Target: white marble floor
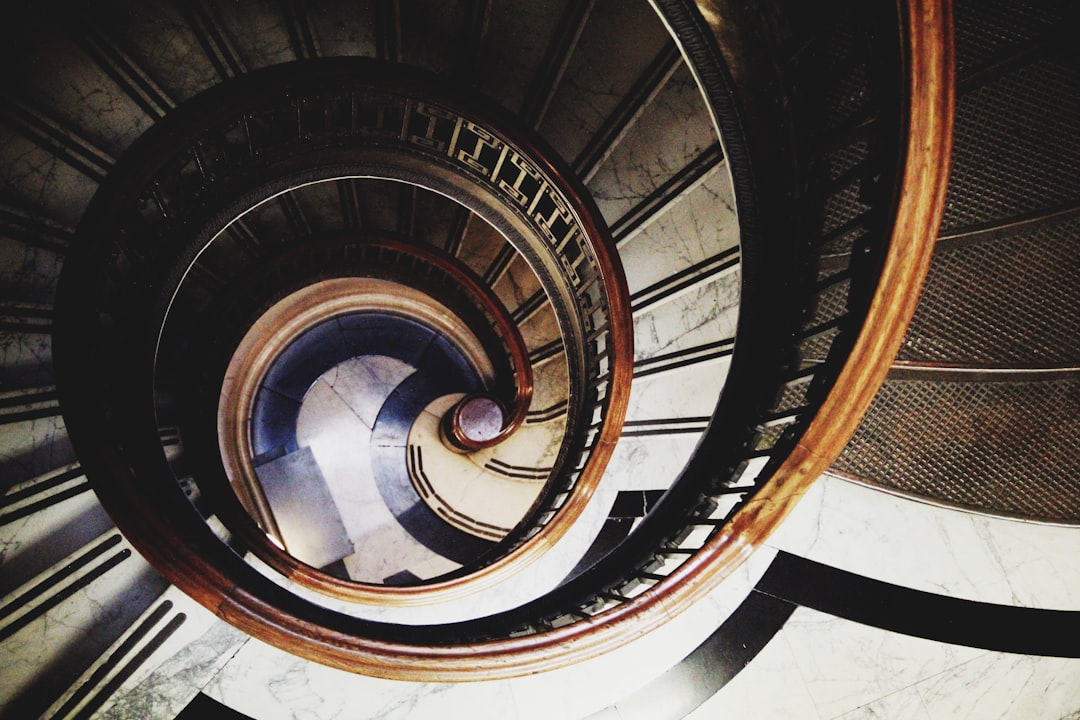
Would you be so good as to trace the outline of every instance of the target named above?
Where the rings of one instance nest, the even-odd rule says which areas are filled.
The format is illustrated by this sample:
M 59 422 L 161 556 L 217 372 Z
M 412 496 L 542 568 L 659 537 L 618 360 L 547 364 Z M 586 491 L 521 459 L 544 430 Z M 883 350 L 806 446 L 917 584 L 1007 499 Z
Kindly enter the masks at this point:
M 380 583 L 386 578 L 402 571 L 408 571 L 421 578 L 432 577 L 455 569 L 458 565 L 440 556 L 417 541 L 400 524 L 383 501 L 376 483 L 371 456 L 372 435 L 380 410 L 398 385 L 414 373 L 416 369 L 396 359 L 382 356 L 363 356 L 340 363 L 318 379 L 305 396 L 297 421 L 297 441 L 301 447 L 310 447 L 356 552 L 343 559 L 350 578 L 363 582 Z
M 457 569 L 464 561 L 447 546 L 444 555 L 437 544 L 415 534 L 417 522 L 440 525 L 447 521 L 437 514 L 444 511 L 466 518 L 482 530 L 495 529 L 495 534 L 483 535 L 466 527 L 460 528 L 489 542 L 498 540 L 524 517 L 546 482 L 562 445 L 566 417 L 561 414 L 525 425 L 496 447 L 465 455 L 451 451 L 440 438 L 439 421 L 462 394 L 437 395 L 423 408 L 402 409 L 402 402 L 416 394 L 409 384 L 424 374 L 407 362 L 383 355 L 363 355 L 342 361 L 319 376 L 305 392 L 295 422 L 296 451 L 258 466 L 264 488 L 272 479 L 288 499 L 294 497 L 297 484 L 324 501 L 318 508 L 312 500 L 272 505 L 290 552 L 317 568 L 341 561 L 343 566 L 330 571 L 364 583 L 399 582 L 399 578 L 431 579 Z M 488 596 L 489 600 L 504 595 L 498 605 L 515 604 L 553 587 L 574 565 L 605 519 L 613 494 L 602 492 L 589 521 L 579 523 L 569 550 L 552 553 L 545 564 L 553 570 L 514 584 L 520 589 Z M 420 520 L 410 508 L 424 498 L 430 509 Z M 473 616 L 474 610 L 464 609 L 448 613 L 447 619 Z M 565 368 L 554 374 L 565 398 Z
M 1076 613 L 1080 608 L 1080 528 L 1056 527 L 975 515 L 901 498 L 825 475 L 777 533 L 709 597 L 656 632 L 593 661 L 552 672 L 497 682 L 455 684 L 405 683 L 358 676 L 308 663 L 249 639 L 197 690 L 253 718 L 470 718 L 587 718 L 613 720 L 680 718 L 889 719 L 987 718 L 1075 720 L 1080 717 L 1080 660 L 964 646 L 887 630 L 772 597 L 768 599 L 790 607 L 776 619 L 743 612 L 753 598 L 763 596 L 763 577 L 783 556 L 843 569 L 861 577 L 932 595 L 1023 608 L 1048 608 Z M 760 650 L 723 646 L 734 622 L 743 635 L 762 632 Z M 710 645 L 713 653 L 705 672 L 678 672 Z M 979 636 L 991 647 L 1006 628 L 990 625 Z M 854 609 L 864 600 L 856 593 L 845 600 Z M 899 606 L 878 611 L 904 613 Z
M 784 720 L 791 718 L 859 720 L 874 718 L 905 720 L 971 719 L 1055 720 L 1080 717 L 1080 659 L 1027 656 L 962 647 L 881 630 L 799 607 L 776 636 L 748 666 L 689 716 L 688 720 L 736 717 Z M 624 714 L 610 717 L 624 719 L 632 716 Z

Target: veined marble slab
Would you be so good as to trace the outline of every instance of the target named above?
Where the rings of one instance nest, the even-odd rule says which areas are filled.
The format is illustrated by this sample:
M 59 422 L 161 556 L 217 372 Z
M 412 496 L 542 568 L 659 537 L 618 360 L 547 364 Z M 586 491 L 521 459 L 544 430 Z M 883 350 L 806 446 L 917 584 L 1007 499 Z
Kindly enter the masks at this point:
M 971 513 L 924 503 L 827 475 L 814 484 L 792 513 L 767 542 L 769 546 L 831 566 L 890 583 L 932 593 L 990 603 L 1061 610 L 1080 610 L 1080 528 L 1048 525 Z

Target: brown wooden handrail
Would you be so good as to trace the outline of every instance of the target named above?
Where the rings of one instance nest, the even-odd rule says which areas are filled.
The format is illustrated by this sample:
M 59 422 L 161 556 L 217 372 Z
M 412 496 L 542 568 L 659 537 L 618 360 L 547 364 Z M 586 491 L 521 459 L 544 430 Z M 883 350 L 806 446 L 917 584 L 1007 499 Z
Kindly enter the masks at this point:
M 415 602 L 432 594 L 431 586 L 394 586 L 372 585 L 335 577 L 300 561 L 267 537 L 267 533 L 282 540 L 254 470 L 247 418 L 251 415 L 258 389 L 273 360 L 303 331 L 322 321 L 357 309 L 377 310 L 364 295 L 357 295 L 370 280 L 341 278 L 308 289 L 301 298 L 287 307 L 274 306 L 268 336 L 245 341 L 230 367 L 229 380 L 223 390 L 219 414 L 219 434 L 224 464 L 238 498 L 257 525 L 245 522 L 243 518 L 232 518 L 229 528 L 240 536 L 256 556 L 280 573 L 301 585 L 346 601 L 393 605 L 396 601 Z M 522 424 L 527 413 L 533 390 L 533 377 L 526 344 L 504 305 L 493 292 L 464 264 L 422 247 L 386 238 L 364 238 L 363 246 L 417 259 L 435 268 L 453 281 L 495 326 L 496 333 L 503 341 L 515 374 L 515 394 L 511 413 L 500 434 L 505 438 Z
M 608 400 L 607 413 L 618 421 L 604 423 L 594 443 L 594 449 L 575 486 L 575 491 L 559 512 L 559 521 L 546 524 L 523 545 L 466 575 L 423 584 L 398 586 L 365 584 L 332 576 L 300 561 L 272 542 L 255 523 L 238 517 L 230 527 L 258 557 L 287 579 L 324 595 L 348 602 L 377 606 L 409 607 L 449 601 L 483 591 L 505 580 L 544 555 L 569 529 L 582 512 L 599 483 L 622 432 L 622 423 L 629 401 L 629 389 L 633 372 L 632 358 L 633 346 L 629 300 L 626 293 L 611 291 L 608 297 L 611 341 L 611 375 L 609 382 L 613 389 Z M 593 220 L 590 214 L 579 218 L 587 234 L 594 242 L 599 280 L 606 289 L 626 288 L 621 264 L 616 260 L 610 236 Z M 531 369 L 526 357 L 525 366 L 530 368 L 528 392 L 532 397 Z M 475 278 L 478 292 L 490 292 Z M 428 252 L 408 245 L 408 252 Z M 353 670 L 367 672 L 371 670 L 351 666 Z M 241 593 L 249 602 L 255 599 Z M 304 633 L 315 632 L 310 626 Z
M 357 641 L 293 617 L 276 629 L 276 641 L 293 651 L 328 665 L 395 679 L 442 681 L 491 679 L 554 669 L 600 655 L 660 626 L 708 594 L 720 581 L 731 575 L 772 532 L 844 447 L 885 377 L 912 316 L 929 263 L 943 211 L 951 153 L 954 106 L 954 70 L 951 0 L 908 0 L 902 9 L 906 25 L 906 44 L 908 113 L 905 158 L 895 219 L 883 270 L 865 322 L 835 385 L 795 449 L 755 498 L 736 514 L 733 523 L 663 581 L 637 598 L 591 619 L 538 634 L 459 646 L 417 647 L 382 641 Z M 224 604 L 218 611 L 234 625 L 266 636 L 265 622 L 257 605 L 241 602 Z M 698 0 L 705 16 L 713 21 L 713 31 L 722 34 L 722 16 L 713 0 Z
M 734 520 L 669 576 L 635 598 L 594 617 L 544 632 L 461 644 L 406 643 L 394 640 L 392 629 L 377 628 L 374 636 L 365 634 L 373 625 L 347 619 L 298 599 L 290 590 L 252 580 L 253 570 L 221 543 L 194 513 L 174 518 L 167 534 L 154 525 L 170 498 L 141 494 L 125 498 L 124 490 L 137 487 L 139 478 L 118 443 L 107 444 L 93 457 L 94 472 L 121 479 L 102 493 L 107 505 L 126 508 L 124 532 L 142 538 L 140 548 L 196 599 L 239 628 L 308 659 L 349 670 L 398 679 L 438 681 L 484 680 L 549 670 L 603 654 L 659 626 L 706 595 L 740 566 L 787 514 L 848 440 L 883 380 L 915 307 L 943 211 L 950 154 L 953 101 L 952 17 L 950 0 L 901 0 L 906 26 L 904 51 L 907 64 L 906 94 L 909 102 L 904 167 L 892 234 L 882 273 L 865 322 L 830 394 L 795 448 L 759 493 L 735 515 Z M 515 564 L 541 556 L 583 509 L 574 497 L 558 528 L 549 525 L 518 550 Z M 593 490 L 621 432 L 621 422 L 603 427 L 595 449 L 597 463 L 585 469 L 577 483 L 586 491 Z M 505 576 L 505 567 L 497 563 L 439 588 L 440 600 L 475 592 Z M 609 410 L 621 418 L 626 406 L 632 366 L 624 361 L 614 366 Z M 724 0 L 696 0 L 717 39 L 726 37 Z M 619 353 L 632 346 L 626 325 L 611 329 Z M 609 310 L 613 319 L 630 317 L 628 304 L 616 295 Z M 191 545 L 170 543 L 173 536 L 189 537 Z M 330 628 L 321 612 L 332 613 L 337 624 Z M 85 423 L 77 430 L 93 438 Z M 68 369 L 78 380 L 80 373 L 71 365 Z
M 271 595 L 292 608 L 313 588 L 323 595 L 379 605 L 408 605 L 444 600 L 484 591 L 542 557 L 577 522 L 598 485 L 619 437 L 628 402 L 633 360 L 631 321 L 625 283 L 612 240 L 588 194 L 536 135 L 490 101 L 460 86 L 454 92 L 439 77 L 402 66 L 359 57 L 336 57 L 263 68 L 201 93 L 149 129 L 124 155 L 88 207 L 79 230 L 89 238 L 75 253 L 57 292 L 60 317 L 58 372 L 68 388 L 67 426 L 89 473 L 99 480 L 98 496 L 134 544 L 171 580 L 208 607 L 257 606 Z M 557 473 L 523 521 L 480 568 L 467 568 L 467 575 L 412 588 L 344 584 L 280 552 L 239 504 L 225 509 L 232 533 L 273 560 L 285 581 L 297 581 L 291 591 L 266 588 L 260 569 L 248 565 L 203 522 L 187 515 L 193 511 L 165 464 L 154 426 L 157 343 L 187 269 L 222 225 L 251 208 L 242 204 L 312 182 L 349 176 L 383 178 L 424 185 L 459 200 L 502 231 L 527 243 L 519 249 L 547 280 L 545 288 L 570 319 L 562 329 L 572 363 L 571 400 L 575 422 Z M 222 128 L 244 124 L 254 108 L 263 108 L 268 118 L 298 130 L 310 116 L 296 109 L 322 95 L 341 95 L 402 110 L 400 122 L 423 118 L 423 132 L 450 131 L 450 138 L 415 136 L 401 127 L 383 135 L 394 112 L 350 116 L 341 132 L 315 123 L 307 132 L 258 134 L 216 175 L 183 176 L 201 184 L 200 188 L 176 180 L 188 167 L 194 147 Z M 517 159 L 487 168 L 469 154 L 490 140 Z M 142 214 L 138 199 L 166 191 L 169 212 Z M 605 332 L 602 365 L 586 328 L 590 321 Z M 535 197 L 521 208 L 522 197 L 497 183 L 522 181 Z M 159 272 L 158 283 L 117 281 L 127 273 Z M 216 435 L 199 441 L 206 462 L 215 463 Z M 265 609 L 266 637 L 272 636 L 280 613 Z M 154 254 L 152 261 L 128 263 L 127 250 Z M 603 415 L 598 428 L 575 419 Z M 92 345 L 101 349 L 88 359 L 80 349 Z M 120 236 L 134 239 L 121 250 L 114 246 Z M 587 362 L 597 366 L 600 377 L 588 377 Z M 277 174 L 264 182 L 266 162 Z M 247 162 L 260 165 L 260 172 L 247 172 Z M 328 113 L 322 119 L 342 120 L 339 114 Z M 117 321 L 103 328 L 103 316 Z

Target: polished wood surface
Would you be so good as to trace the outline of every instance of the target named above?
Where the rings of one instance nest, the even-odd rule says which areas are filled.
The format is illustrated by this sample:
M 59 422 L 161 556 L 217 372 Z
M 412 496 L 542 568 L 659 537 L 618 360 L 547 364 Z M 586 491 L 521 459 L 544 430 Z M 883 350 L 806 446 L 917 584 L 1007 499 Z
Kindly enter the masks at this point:
M 236 578 L 252 578 L 253 569 L 227 547 L 196 514 L 164 515 L 174 497 L 123 497 L 125 491 L 138 489 L 139 481 L 121 447 L 103 447 L 92 470 L 121 479 L 103 497 L 110 505 L 127 508 L 124 533 L 144 538 L 140 548 L 179 585 L 236 627 L 303 657 L 351 671 L 404 680 L 444 681 L 483 680 L 540 672 L 604 654 L 661 625 L 708 594 L 721 581 L 732 574 L 782 520 L 847 442 L 889 369 L 915 307 L 943 210 L 950 155 L 954 81 L 950 0 L 907 0 L 902 9 L 908 25 L 905 39 L 909 109 L 906 155 L 896 218 L 883 272 L 866 322 L 833 390 L 795 449 L 769 482 L 724 531 L 664 580 L 634 599 L 598 616 L 546 632 L 477 643 L 452 645 L 414 644 L 364 636 L 365 624 L 297 601 L 290 588 L 269 588 L 270 580 L 243 586 Z M 611 245 L 602 243 L 597 252 L 605 286 L 617 289 L 609 294 L 613 350 L 607 412 L 616 421 L 602 426 L 594 454 L 557 521 L 549 524 L 507 560 L 472 575 L 431 588 L 433 595 L 396 598 L 381 588 L 371 602 L 410 603 L 449 599 L 485 590 L 546 552 L 581 514 L 620 435 L 633 367 L 629 300 L 616 288 L 626 285 Z M 721 0 L 698 0 L 699 8 L 722 46 L 727 31 Z M 287 578 L 307 572 L 298 564 L 280 568 Z M 170 517 L 167 532 L 155 526 L 161 516 Z M 317 589 L 332 596 L 341 590 L 332 584 Z M 173 536 L 192 540 L 188 544 L 171 543 Z
M 908 116 L 907 144 L 898 207 L 884 269 L 865 324 L 835 386 L 799 444 L 769 482 L 735 518 L 732 524 L 665 580 L 633 600 L 592 619 L 544 633 L 465 646 L 443 647 L 403 647 L 390 643 L 357 641 L 305 623 L 289 622 L 281 628 L 278 640 L 298 653 L 341 668 L 397 679 L 442 681 L 481 680 L 545 671 L 603 654 L 655 628 L 708 594 L 721 581 L 733 573 L 780 523 L 841 450 L 856 427 L 888 371 L 915 308 L 943 212 L 951 149 L 954 73 L 951 6 L 948 0 L 910 0 L 903 11 L 909 28 L 906 40 Z M 223 615 L 240 626 L 253 628 L 263 621 L 242 603 L 221 608 Z M 704 0 L 705 15 L 719 22 L 723 15 Z M 719 36 L 725 29 L 713 27 Z

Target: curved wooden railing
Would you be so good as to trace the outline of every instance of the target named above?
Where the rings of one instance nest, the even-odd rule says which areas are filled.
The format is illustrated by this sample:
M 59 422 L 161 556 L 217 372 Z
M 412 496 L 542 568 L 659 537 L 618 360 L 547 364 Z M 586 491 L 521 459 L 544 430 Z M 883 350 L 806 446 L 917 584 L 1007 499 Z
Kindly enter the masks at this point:
M 589 196 L 536 137 L 498 107 L 464 89 L 452 94 L 437 77 L 365 58 L 333 58 L 265 68 L 197 96 L 149 130 L 124 155 L 85 213 L 81 229 L 88 239 L 75 254 L 58 292 L 60 375 L 66 378 L 71 435 L 97 470 L 103 503 L 149 557 L 173 557 L 177 546 L 196 544 L 200 529 L 177 530 L 173 521 L 142 526 L 140 517 L 164 518 L 187 512 L 161 472 L 148 470 L 159 462 L 142 428 L 154 425 L 161 338 L 172 338 L 167 319 L 180 312 L 190 268 L 214 247 L 213 238 L 253 206 L 297 187 L 344 177 L 380 178 L 419 185 L 454 198 L 495 227 L 533 267 L 558 318 L 569 370 L 567 429 L 550 479 L 525 521 L 460 576 L 416 586 L 370 589 L 356 583 L 347 584 L 275 552 L 256 524 L 229 508 L 230 530 L 273 558 L 286 581 L 300 581 L 335 599 L 378 604 L 416 604 L 471 594 L 511 576 L 543 555 L 577 520 L 599 482 L 619 436 L 628 401 L 633 344 L 626 284 L 610 236 Z M 168 357 L 171 373 L 192 373 L 191 387 L 220 388 L 222 377 Z M 201 479 L 223 475 L 208 452 L 200 454 Z M 84 363 L 70 348 L 92 344 L 103 349 Z M 515 399 L 510 428 L 522 414 L 524 403 Z M 177 333 L 198 332 L 185 315 Z M 129 458 L 109 465 L 110 452 Z M 532 383 L 518 383 L 521 401 Z M 229 504 L 226 494 L 206 492 Z M 512 358 L 524 368 L 528 357 Z
M 918 290 L 925 275 L 943 208 L 951 145 L 953 65 L 951 39 L 951 10 L 947 3 L 913 1 L 906 8 L 908 65 L 905 76 L 907 99 L 906 145 L 896 207 L 880 281 L 870 300 L 866 320 L 821 407 L 792 452 L 782 461 L 762 490 L 723 522 L 707 517 L 690 517 L 690 525 L 713 527 L 709 540 L 698 547 L 669 547 L 665 550 L 687 557 L 673 572 L 642 564 L 623 577 L 641 582 L 648 589 L 634 598 L 607 596 L 608 607 L 592 615 L 579 605 L 565 625 L 558 626 L 561 617 L 549 613 L 547 622 L 517 628 L 522 635 L 454 646 L 410 647 L 411 659 L 395 663 L 390 645 L 376 642 L 367 656 L 324 646 L 317 655 L 321 662 L 397 678 L 451 680 L 490 678 L 554 668 L 599 655 L 668 621 L 678 609 L 689 607 L 738 567 L 780 521 L 841 449 L 883 379 L 914 310 Z M 489 619 L 460 630 L 479 638 L 486 624 L 491 637 L 508 630 Z M 539 604 L 514 617 L 525 617 L 539 610 Z
M 158 495 L 129 492 L 139 487 L 139 470 L 164 467 L 155 456 L 94 432 L 85 414 L 74 412 L 70 425 L 77 448 L 99 443 L 83 464 L 90 476 L 114 478 L 98 492 L 132 539 L 170 579 L 238 628 L 299 655 L 348 670 L 407 680 L 476 680 L 539 672 L 603 654 L 657 627 L 704 596 L 737 568 L 789 511 L 846 442 L 887 371 L 915 305 L 943 209 L 951 140 L 953 73 L 949 0 L 910 0 L 901 6 L 903 79 L 900 166 L 887 214 L 887 247 L 862 269 L 877 279 L 864 299 L 853 279 L 848 310 L 823 324 L 839 329 L 839 339 L 820 366 L 788 361 L 789 379 L 810 378 L 817 398 L 787 416 L 753 394 L 725 393 L 711 429 L 672 495 L 667 512 L 646 518 L 646 532 L 567 585 L 533 603 L 504 614 L 447 626 L 404 626 L 363 620 L 323 608 L 258 572 L 229 550 L 194 512 L 173 514 L 166 531 L 153 520 L 181 507 L 167 487 Z M 734 178 L 745 242 L 771 243 L 784 221 L 775 211 L 801 207 L 791 203 L 805 177 L 771 176 L 800 151 L 790 139 L 782 64 L 773 54 L 786 27 L 782 18 L 726 0 L 700 0 L 695 8 L 676 1 L 657 2 L 712 102 Z M 86 358 L 87 338 L 73 331 L 61 342 L 59 370 L 64 383 L 102 403 L 118 390 L 107 377 L 98 390 L 84 387 L 87 369 L 102 367 L 97 357 Z M 796 335 L 791 348 L 740 331 L 732 371 L 768 357 L 759 353 L 778 350 L 797 355 L 807 337 Z M 152 437 L 154 429 L 139 426 L 146 409 L 122 399 L 116 416 L 128 437 Z M 483 569 L 446 586 L 446 598 L 490 586 Z M 87 279 L 65 288 L 57 302 L 69 311 L 98 280 Z M 613 366 L 606 377 L 613 387 L 606 400 L 616 406 L 625 400 L 613 391 L 630 378 Z M 618 432 L 601 432 L 594 452 L 610 454 Z M 784 431 L 766 441 L 760 439 L 769 422 L 790 420 Z M 725 420 L 726 407 L 752 408 L 749 420 Z M 740 324 L 760 321 L 771 309 L 740 312 Z M 749 476 L 765 478 L 752 495 L 740 483 Z M 768 249 L 746 252 L 750 270 Z M 729 425 L 741 446 L 735 448 L 723 438 Z M 543 552 L 547 543 L 534 542 L 520 551 Z M 86 320 L 85 313 L 73 313 L 64 322 Z M 612 314 L 629 311 L 614 300 Z M 719 503 L 731 494 L 738 498 L 734 504 Z M 576 493 L 567 493 L 566 503 L 577 502 Z M 145 372 L 135 382 L 152 380 Z
M 507 436 L 522 423 L 532 398 L 533 377 L 526 344 L 502 302 L 469 268 L 434 251 L 390 239 L 366 237 L 353 242 L 339 237 L 334 244 L 354 247 L 359 256 L 365 257 L 365 276 L 327 277 L 284 298 L 264 313 L 246 333 L 229 364 L 219 403 L 217 433 L 225 469 L 233 488 L 247 511 L 265 531 L 283 541 L 253 467 L 254 452 L 248 419 L 254 416 L 255 397 L 275 359 L 301 335 L 326 320 L 360 312 L 389 312 L 419 320 L 451 340 L 462 349 L 492 387 L 500 385 L 495 367 L 487 356 L 489 352 L 454 312 L 429 297 L 423 286 L 431 285 L 454 288 L 476 310 L 501 343 L 494 351 L 508 362 L 513 393 L 503 400 L 514 410 L 503 429 Z M 256 535 L 251 548 L 271 566 L 282 568 L 279 547 Z M 377 277 L 380 265 L 402 271 L 407 268 L 423 287 L 415 288 Z

